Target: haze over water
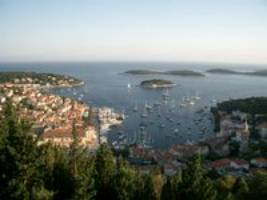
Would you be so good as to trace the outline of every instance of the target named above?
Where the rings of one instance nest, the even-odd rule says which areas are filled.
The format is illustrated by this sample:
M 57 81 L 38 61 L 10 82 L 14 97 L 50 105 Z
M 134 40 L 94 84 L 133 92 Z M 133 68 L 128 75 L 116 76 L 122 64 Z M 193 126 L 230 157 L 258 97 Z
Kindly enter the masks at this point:
M 265 87 L 267 84 L 267 78 L 263 77 L 232 75 L 218 75 L 205 73 L 207 69 L 216 68 L 224 68 L 250 71 L 263 68 L 266 66 L 248 65 L 237 65 L 194 63 L 169 63 L 157 62 L 151 63 L 147 62 L 143 63 L 139 62 L 91 62 L 85 63 L 74 62 L 70 63 L 18 63 L 0 64 L 0 71 L 25 71 L 46 72 L 69 75 L 76 77 L 85 81 L 85 85 L 74 90 L 64 89 L 57 89 L 52 92 L 61 95 L 78 99 L 80 94 L 85 95 L 81 100 L 89 105 L 100 107 L 105 106 L 111 107 L 120 112 L 125 112 L 127 117 L 121 127 L 112 129 L 107 135 L 110 141 L 116 141 L 121 133 L 127 136 L 129 142 L 134 141 L 141 125 L 143 126 L 151 139 L 151 145 L 156 148 L 167 148 L 171 145 L 177 143 L 194 142 L 202 140 L 212 136 L 213 123 L 211 115 L 208 108 L 214 104 L 214 100 L 221 101 L 231 98 L 239 98 L 255 96 L 267 96 L 267 91 Z M 207 76 L 204 77 L 184 77 L 168 75 L 137 75 L 123 74 L 123 72 L 134 69 L 140 69 L 159 70 L 163 71 L 184 69 L 202 72 Z M 162 95 L 165 91 L 160 89 L 154 90 L 148 89 L 144 89 L 138 86 L 141 81 L 155 78 L 166 79 L 175 82 L 177 86 L 169 90 L 170 98 L 165 104 L 162 100 Z M 195 101 L 195 105 L 185 107 L 181 109 L 180 105 L 183 99 L 196 95 L 200 96 L 200 100 Z M 145 104 L 151 105 L 161 102 L 160 108 L 153 108 L 153 111 L 145 119 L 141 117 L 144 111 Z M 206 107 L 205 112 L 200 114 L 197 111 Z M 138 112 L 132 111 L 137 104 Z M 131 84 L 131 90 L 128 89 L 128 84 Z M 160 127 L 163 123 L 164 127 Z

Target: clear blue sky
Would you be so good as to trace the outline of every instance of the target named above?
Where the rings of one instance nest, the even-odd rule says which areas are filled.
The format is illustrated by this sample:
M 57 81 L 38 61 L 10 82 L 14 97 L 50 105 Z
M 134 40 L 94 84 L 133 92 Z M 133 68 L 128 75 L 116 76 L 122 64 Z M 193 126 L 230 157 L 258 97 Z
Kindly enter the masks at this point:
M 112 60 L 150 61 L 207 61 L 253 63 L 267 63 L 267 0 L 0 0 L 0 61 L 79 61 L 101 60 L 105 61 Z

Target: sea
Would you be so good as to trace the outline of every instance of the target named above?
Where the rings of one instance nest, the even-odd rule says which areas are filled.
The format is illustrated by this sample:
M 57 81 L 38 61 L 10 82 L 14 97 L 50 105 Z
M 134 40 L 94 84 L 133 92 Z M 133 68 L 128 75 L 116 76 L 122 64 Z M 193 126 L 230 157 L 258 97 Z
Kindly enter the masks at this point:
M 251 71 L 261 69 L 267 69 L 266 65 L 208 63 L 189 63 L 161 62 L 53 62 L 35 62 L 25 63 L 0 63 L 0 71 L 21 71 L 53 73 L 73 76 L 86 82 L 83 86 L 71 89 L 53 89 L 51 92 L 59 95 L 81 100 L 90 106 L 101 107 L 111 107 L 116 112 L 125 113 L 125 118 L 123 122 L 120 126 L 111 128 L 106 134 L 109 144 L 119 144 L 127 142 L 128 144 L 140 142 L 149 147 L 157 149 L 166 149 L 174 144 L 195 143 L 214 136 L 213 117 L 210 112 L 210 107 L 216 106 L 216 103 L 231 99 L 242 98 L 256 96 L 267 96 L 267 77 L 213 74 L 206 73 L 207 69 L 220 68 L 245 71 Z M 142 69 L 162 71 L 175 70 L 191 70 L 204 73 L 206 77 L 185 77 L 170 75 L 133 75 L 124 73 L 126 70 Z M 146 89 L 139 86 L 142 81 L 152 79 L 164 79 L 172 81 L 176 83 L 176 87 L 168 89 Z M 191 103 L 183 104 L 184 101 L 192 101 Z M 169 98 L 163 98 L 167 93 Z

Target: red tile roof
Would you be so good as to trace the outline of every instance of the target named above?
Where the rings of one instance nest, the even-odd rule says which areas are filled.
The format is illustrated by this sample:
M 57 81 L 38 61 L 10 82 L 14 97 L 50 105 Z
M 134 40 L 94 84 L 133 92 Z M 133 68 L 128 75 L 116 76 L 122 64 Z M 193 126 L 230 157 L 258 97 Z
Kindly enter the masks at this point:
M 66 138 L 70 138 L 73 137 L 72 132 L 72 128 L 57 128 L 55 129 L 54 129 L 44 132 L 41 137 L 44 139 L 47 138 L 64 138 L 62 137 Z M 77 127 L 76 130 L 77 137 L 85 137 L 85 129 L 81 127 Z

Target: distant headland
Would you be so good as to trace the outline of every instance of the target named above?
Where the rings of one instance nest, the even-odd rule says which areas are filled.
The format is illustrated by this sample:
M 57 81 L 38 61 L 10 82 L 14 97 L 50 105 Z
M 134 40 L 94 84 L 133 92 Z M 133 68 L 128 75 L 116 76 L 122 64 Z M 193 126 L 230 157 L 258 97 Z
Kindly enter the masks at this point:
M 70 76 L 61 75 L 57 74 L 47 73 L 25 72 L 0 72 L 0 84 L 5 83 L 10 83 L 18 85 L 23 84 L 33 84 L 48 87 L 67 87 L 78 86 L 84 84 L 84 82 L 80 80 Z
M 164 71 L 165 72 L 150 70 L 145 70 L 139 69 L 141 70 L 130 70 L 125 72 L 126 74 L 139 75 L 151 75 L 155 74 L 164 75 L 173 75 L 177 76 L 192 77 L 202 77 L 206 76 L 202 73 L 194 71 L 188 70 L 180 70 Z
M 154 79 L 150 80 L 146 80 L 141 82 L 140 85 L 141 86 L 145 88 L 161 88 L 174 87 L 176 84 L 173 82 L 168 80 L 158 79 Z

